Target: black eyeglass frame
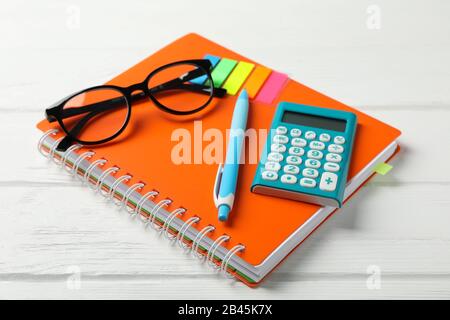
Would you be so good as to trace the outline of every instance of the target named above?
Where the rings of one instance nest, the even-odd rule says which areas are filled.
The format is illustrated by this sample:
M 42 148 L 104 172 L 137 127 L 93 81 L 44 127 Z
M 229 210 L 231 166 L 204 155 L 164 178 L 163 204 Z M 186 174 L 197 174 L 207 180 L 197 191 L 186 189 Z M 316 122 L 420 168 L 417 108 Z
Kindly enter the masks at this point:
M 162 66 L 150 72 L 143 82 L 124 87 L 113 85 L 102 85 L 90 87 L 72 94 L 57 102 L 45 110 L 46 119 L 51 123 L 57 121 L 60 126 L 67 135 L 58 145 L 56 150 L 61 151 L 65 151 L 74 141 L 84 145 L 95 145 L 108 142 L 116 138 L 124 131 L 128 124 L 131 116 L 132 103 L 143 99 L 148 98 L 161 110 L 170 114 L 183 116 L 184 115 L 190 115 L 199 112 L 208 106 L 214 97 L 223 97 L 226 93 L 225 89 L 214 87 L 213 80 L 210 72 L 212 65 L 210 61 L 206 59 L 196 59 L 192 60 L 185 60 L 173 62 Z M 63 109 L 66 103 L 71 99 L 76 96 L 86 92 L 104 89 L 116 90 L 124 96 L 106 101 L 113 104 L 115 99 L 125 99 L 127 110 L 127 114 L 121 128 L 115 133 L 109 137 L 95 141 L 85 141 L 76 137 L 77 132 L 72 132 L 73 128 L 70 131 L 64 124 L 63 119 L 84 113 L 90 112 L 86 117 L 80 120 L 80 122 L 86 119 L 86 123 L 92 117 L 103 111 L 107 111 L 104 106 L 104 102 L 101 102 L 79 108 L 78 111 L 67 112 Z M 192 110 L 185 111 L 175 110 L 164 105 L 154 97 L 154 93 L 175 88 L 180 88 L 209 95 L 208 100 L 202 105 Z M 168 68 L 182 64 L 193 65 L 197 68 L 179 77 L 162 84 L 154 88 L 149 88 L 148 84 L 154 75 Z M 211 84 L 207 86 L 193 83 L 186 84 L 185 82 L 206 75 L 207 79 L 205 82 Z M 141 91 L 137 94 L 132 93 L 136 91 Z M 101 103 L 103 106 L 97 105 Z

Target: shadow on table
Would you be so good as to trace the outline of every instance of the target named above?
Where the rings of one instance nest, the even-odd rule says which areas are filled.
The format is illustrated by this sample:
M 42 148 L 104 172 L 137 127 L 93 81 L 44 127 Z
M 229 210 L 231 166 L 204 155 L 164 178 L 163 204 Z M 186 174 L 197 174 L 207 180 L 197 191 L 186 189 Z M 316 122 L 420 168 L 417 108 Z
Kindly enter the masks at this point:
M 284 282 L 307 280 L 324 280 L 327 274 L 320 274 L 302 273 L 303 266 L 311 262 L 315 254 L 319 253 L 322 246 L 327 246 L 333 235 L 340 230 L 345 230 L 356 231 L 362 229 L 361 221 L 360 217 L 364 214 L 361 204 L 365 201 L 377 198 L 381 188 L 385 187 L 394 188 L 398 187 L 402 184 L 395 175 L 395 167 L 399 167 L 404 163 L 409 152 L 407 147 L 402 146 L 401 152 L 394 157 L 389 163 L 394 166 L 393 171 L 384 176 L 380 175 L 375 175 L 356 193 L 349 199 L 345 206 L 336 212 L 326 221 L 289 256 L 260 286 L 273 291 L 284 287 Z

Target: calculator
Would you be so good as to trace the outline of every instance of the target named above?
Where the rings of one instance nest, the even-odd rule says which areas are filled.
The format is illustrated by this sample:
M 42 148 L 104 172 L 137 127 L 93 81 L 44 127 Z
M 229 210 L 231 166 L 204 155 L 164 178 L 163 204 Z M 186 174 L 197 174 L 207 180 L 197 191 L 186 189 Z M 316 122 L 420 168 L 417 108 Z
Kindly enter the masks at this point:
M 343 200 L 348 171 L 356 128 L 357 118 L 354 113 L 337 110 L 285 102 L 281 102 L 278 106 L 274 116 L 269 134 L 251 188 L 252 192 L 312 203 L 325 206 L 341 207 Z

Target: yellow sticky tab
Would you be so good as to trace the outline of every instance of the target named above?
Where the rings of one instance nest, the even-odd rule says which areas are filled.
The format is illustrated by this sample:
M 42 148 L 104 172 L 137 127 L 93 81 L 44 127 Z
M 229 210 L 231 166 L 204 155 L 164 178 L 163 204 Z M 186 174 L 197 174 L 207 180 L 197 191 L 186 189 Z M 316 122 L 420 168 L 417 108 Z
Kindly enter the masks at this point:
M 385 175 L 394 167 L 386 163 L 380 163 L 375 167 L 374 171 L 379 174 L 384 175 Z
M 252 74 L 246 83 L 244 87 L 247 91 L 249 98 L 252 99 L 255 97 L 271 73 L 272 71 L 269 69 L 265 67 L 258 65 L 260 66 L 257 66 Z
M 234 95 L 237 93 L 253 69 L 255 65 L 247 62 L 241 61 L 237 65 L 232 72 L 226 81 L 222 88 L 227 90 L 227 94 Z

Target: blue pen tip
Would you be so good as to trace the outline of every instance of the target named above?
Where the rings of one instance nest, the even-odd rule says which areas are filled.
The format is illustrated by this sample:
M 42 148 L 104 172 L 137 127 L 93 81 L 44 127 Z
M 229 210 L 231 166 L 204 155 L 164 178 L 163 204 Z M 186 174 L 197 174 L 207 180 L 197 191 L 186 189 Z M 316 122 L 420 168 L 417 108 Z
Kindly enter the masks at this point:
M 240 94 L 239 97 L 239 99 L 248 99 L 248 94 L 246 90 L 247 89 L 243 89 Z
M 220 205 L 218 209 L 218 217 L 220 221 L 225 221 L 229 218 L 228 217 L 230 210 L 228 206 L 226 205 Z

